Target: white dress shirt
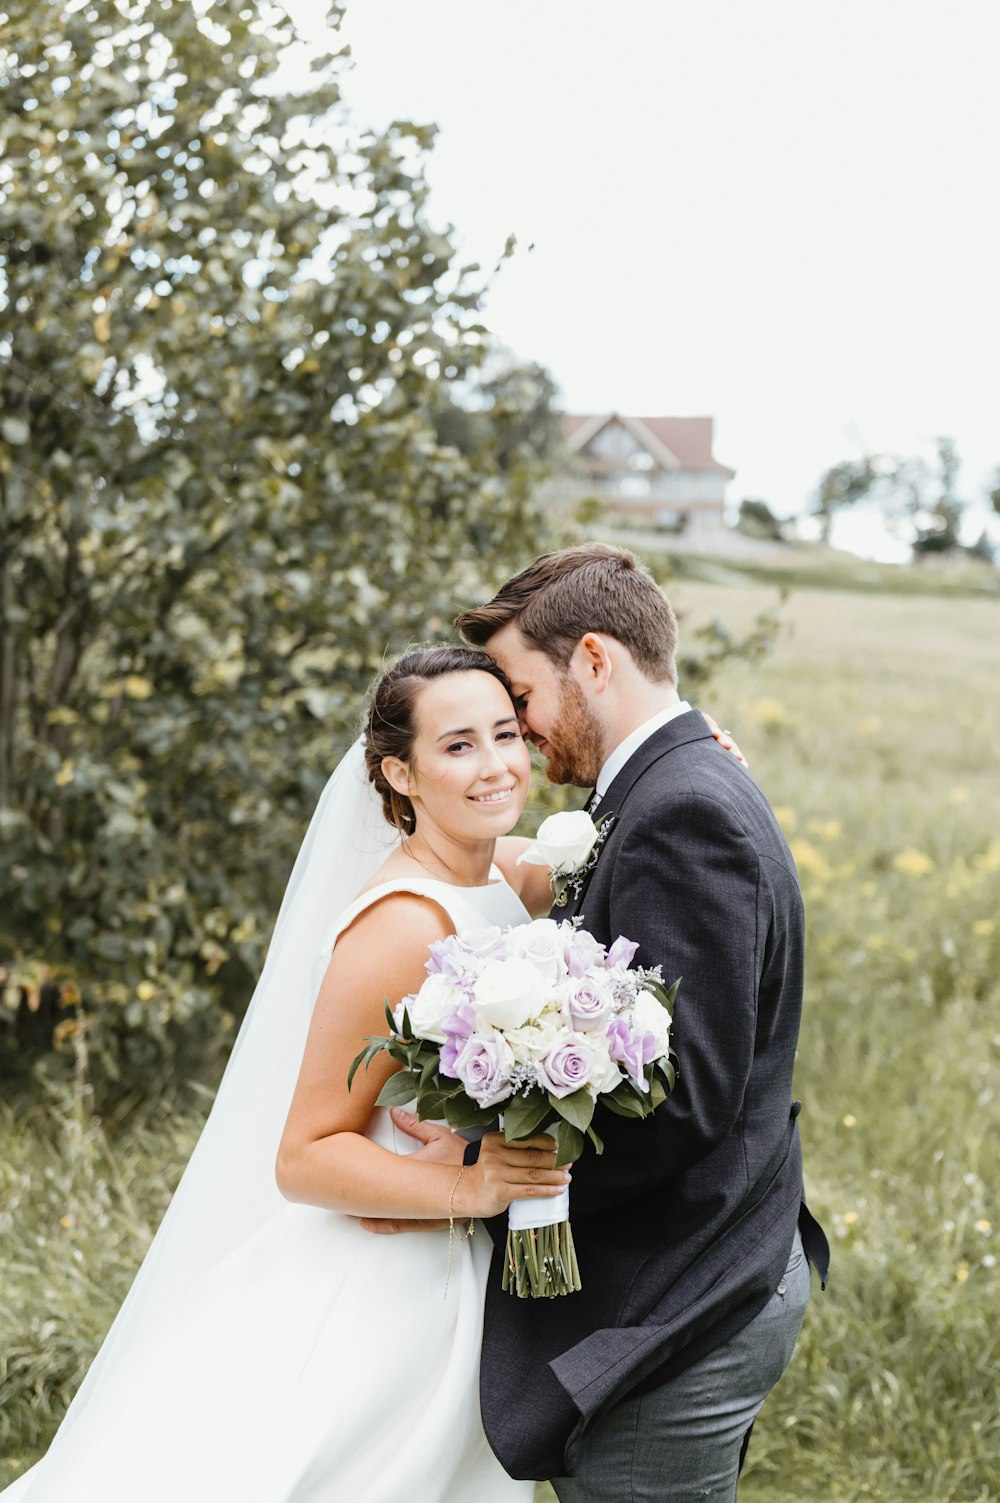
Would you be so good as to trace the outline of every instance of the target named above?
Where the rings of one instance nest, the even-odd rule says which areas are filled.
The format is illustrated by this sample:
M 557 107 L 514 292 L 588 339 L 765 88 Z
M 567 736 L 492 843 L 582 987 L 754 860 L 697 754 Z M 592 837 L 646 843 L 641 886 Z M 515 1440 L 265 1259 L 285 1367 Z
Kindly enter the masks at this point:
M 616 776 L 640 747 L 659 729 L 673 719 L 689 711 L 691 707 L 687 701 L 680 700 L 646 720 L 624 739 L 612 752 L 601 769 L 596 786 L 588 807 L 593 814 Z

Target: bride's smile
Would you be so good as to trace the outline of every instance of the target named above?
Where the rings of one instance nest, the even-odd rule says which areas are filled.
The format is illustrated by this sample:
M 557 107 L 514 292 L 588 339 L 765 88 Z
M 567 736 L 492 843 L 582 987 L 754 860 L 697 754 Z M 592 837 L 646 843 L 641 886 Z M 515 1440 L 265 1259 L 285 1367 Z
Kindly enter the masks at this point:
M 416 827 L 406 844 L 407 854 L 444 876 L 471 885 L 488 882 L 496 839 L 511 830 L 526 803 L 530 774 L 529 752 L 520 731 L 515 709 L 502 683 L 490 671 L 448 673 L 424 685 L 415 705 L 415 734 L 409 758 L 388 757 L 382 767 L 390 784 L 411 801 Z

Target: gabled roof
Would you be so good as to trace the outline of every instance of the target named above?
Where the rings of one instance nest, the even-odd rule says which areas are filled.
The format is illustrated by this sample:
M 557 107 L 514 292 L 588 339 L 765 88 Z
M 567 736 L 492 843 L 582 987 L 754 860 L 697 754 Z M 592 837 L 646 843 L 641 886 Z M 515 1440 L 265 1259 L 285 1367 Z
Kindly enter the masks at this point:
M 712 453 L 714 419 L 710 417 L 637 417 L 613 412 L 599 415 L 567 415 L 564 430 L 570 449 L 580 452 L 610 421 L 617 420 L 649 452 L 664 469 L 675 470 L 679 468 L 709 470 L 725 474 L 732 478 L 736 472 L 717 461 Z

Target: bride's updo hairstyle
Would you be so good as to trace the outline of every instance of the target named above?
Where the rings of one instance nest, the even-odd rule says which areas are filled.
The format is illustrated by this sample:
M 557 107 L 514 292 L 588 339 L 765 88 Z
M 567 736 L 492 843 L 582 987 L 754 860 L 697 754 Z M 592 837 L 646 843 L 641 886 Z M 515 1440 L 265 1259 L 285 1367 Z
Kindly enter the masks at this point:
M 504 673 L 485 653 L 462 646 L 439 646 L 410 650 L 376 682 L 371 694 L 371 702 L 364 733 L 365 760 L 369 778 L 382 799 L 384 816 L 403 836 L 413 835 L 415 819 L 411 800 L 390 786 L 380 766 L 385 757 L 394 757 L 404 762 L 410 761 L 417 730 L 416 707 L 423 686 L 436 678 L 457 672 L 478 671 L 490 674 L 510 693 L 509 683 Z

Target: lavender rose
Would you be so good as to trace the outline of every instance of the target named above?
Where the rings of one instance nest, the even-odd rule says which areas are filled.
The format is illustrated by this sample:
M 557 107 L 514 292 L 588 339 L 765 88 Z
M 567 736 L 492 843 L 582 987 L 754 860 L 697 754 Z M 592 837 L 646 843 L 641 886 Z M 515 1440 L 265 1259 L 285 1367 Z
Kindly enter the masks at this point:
M 614 1005 L 614 995 L 609 986 L 598 977 L 589 977 L 578 982 L 570 996 L 568 1006 L 570 1022 L 573 1028 L 579 1030 L 597 1030 L 603 1027 L 611 1013 Z
M 614 942 L 608 952 L 606 963 L 607 969 L 628 969 L 639 947 L 637 942 L 634 942 L 620 935 Z
M 591 1083 L 598 1065 L 597 1054 L 591 1041 L 581 1033 L 569 1033 L 539 1060 L 537 1066 L 537 1077 L 542 1088 L 559 1098 L 586 1087 Z
M 608 1030 L 607 1039 L 610 1056 L 624 1065 L 637 1087 L 645 1092 L 649 1089 L 643 1066 L 656 1058 L 656 1041 L 652 1032 L 641 1033 L 633 1030 L 624 1018 L 617 1018 Z
M 475 1031 L 476 1016 L 474 1007 L 468 1003 L 462 1003 L 443 1019 L 445 1039 L 440 1052 L 440 1072 L 457 1079 L 457 1060 L 463 1046 Z
M 587 930 L 571 931 L 566 943 L 565 960 L 570 976 L 576 978 L 586 975 L 589 970 L 605 965 L 604 948 Z
M 490 1107 L 508 1098 L 511 1093 L 511 1079 L 514 1068 L 513 1053 L 501 1035 L 494 1030 L 473 1033 L 464 1043 L 455 1060 L 454 1072 L 468 1095 L 482 1107 Z

